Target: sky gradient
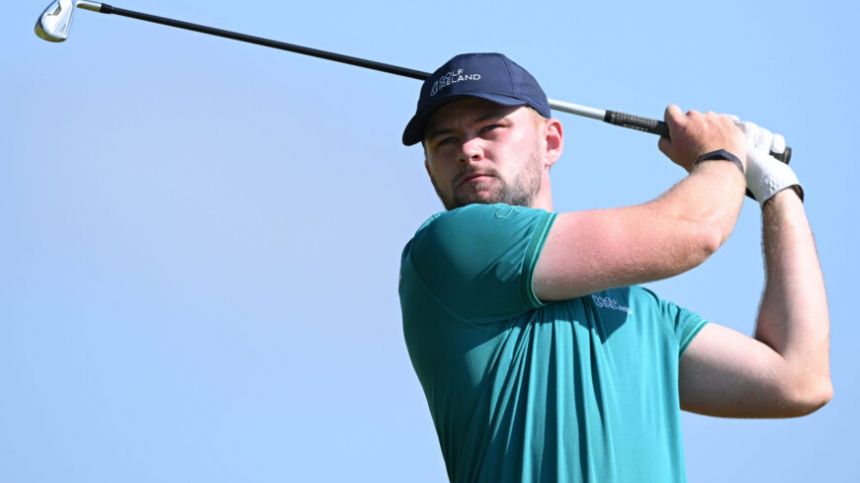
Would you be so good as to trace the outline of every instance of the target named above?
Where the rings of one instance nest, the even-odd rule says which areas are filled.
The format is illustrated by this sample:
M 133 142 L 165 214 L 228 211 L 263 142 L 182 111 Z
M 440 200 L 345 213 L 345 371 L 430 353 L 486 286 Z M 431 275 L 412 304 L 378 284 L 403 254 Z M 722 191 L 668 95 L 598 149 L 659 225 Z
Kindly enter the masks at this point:
M 400 250 L 423 221 L 441 208 L 423 169 L 421 148 L 400 145 L 401 131 L 415 108 L 419 81 L 127 19 L 78 10 L 68 41 L 54 46 L 35 37 L 32 26 L 48 1 L 10 2 L 0 18 L 0 378 L 0 483 L 85 482 L 284 482 L 289 481 L 444 482 L 445 470 L 423 394 L 411 367 L 402 335 L 397 287 Z M 831 311 L 833 402 L 812 416 L 791 420 L 729 420 L 683 415 L 688 480 L 692 482 L 860 482 L 857 455 L 860 335 L 852 302 L 860 232 L 853 188 L 859 180 L 854 144 L 858 130 L 857 5 L 849 1 L 821 2 L 539 2 L 539 8 L 508 1 L 455 4 L 396 2 L 215 2 L 123 0 L 122 7 L 428 71 L 461 51 L 500 51 L 532 71 L 551 98 L 660 118 L 666 105 L 733 113 L 782 133 L 794 150 L 792 164 L 801 180 L 826 279 Z M 562 211 L 638 203 L 655 198 L 684 174 L 658 152 L 654 136 L 559 113 L 566 130 L 566 154 L 553 170 L 555 208 Z M 703 266 L 676 278 L 647 285 L 661 296 L 745 333 L 751 333 L 763 282 L 758 205 L 748 200 L 731 240 Z

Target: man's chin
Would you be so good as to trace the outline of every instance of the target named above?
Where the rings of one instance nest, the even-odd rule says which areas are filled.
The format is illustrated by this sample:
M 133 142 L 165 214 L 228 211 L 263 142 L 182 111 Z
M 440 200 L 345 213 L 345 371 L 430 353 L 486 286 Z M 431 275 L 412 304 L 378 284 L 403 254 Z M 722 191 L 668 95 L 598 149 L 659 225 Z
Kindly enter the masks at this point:
M 478 193 L 463 197 L 457 197 L 453 202 L 451 207 L 446 206 L 449 210 L 472 204 L 493 204 L 502 202 L 501 198 L 498 194 L 492 193 Z

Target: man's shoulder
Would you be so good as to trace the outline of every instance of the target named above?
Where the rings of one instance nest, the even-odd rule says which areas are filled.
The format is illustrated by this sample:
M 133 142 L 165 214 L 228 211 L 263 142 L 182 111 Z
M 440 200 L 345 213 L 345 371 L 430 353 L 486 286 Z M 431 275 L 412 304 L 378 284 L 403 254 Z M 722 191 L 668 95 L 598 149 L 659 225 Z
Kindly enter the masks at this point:
M 420 225 L 413 239 L 418 237 L 423 233 L 434 230 L 442 230 L 461 229 L 473 231 L 479 230 L 506 220 L 511 220 L 522 217 L 548 216 L 552 214 L 544 210 L 522 206 L 518 206 L 501 203 L 488 204 L 474 203 L 446 211 L 435 213 Z
M 503 203 L 494 203 L 490 204 L 478 203 L 473 203 L 450 210 L 439 212 L 432 215 L 419 227 L 419 231 L 424 228 L 434 223 L 438 222 L 443 223 L 447 221 L 460 221 L 473 218 L 479 218 L 486 217 L 500 219 L 505 219 L 521 212 L 528 211 L 534 209 L 528 207 L 511 205 Z
M 481 248 L 493 250 L 514 240 L 530 236 L 534 228 L 539 228 L 541 233 L 546 231 L 555 215 L 544 210 L 500 203 L 490 204 L 481 204 L 477 203 L 434 214 L 422 223 L 412 238 L 407 243 L 402 254 L 404 258 L 411 252 L 429 250 L 433 252 L 441 248 L 459 253 L 465 250 L 474 256 L 474 250 Z

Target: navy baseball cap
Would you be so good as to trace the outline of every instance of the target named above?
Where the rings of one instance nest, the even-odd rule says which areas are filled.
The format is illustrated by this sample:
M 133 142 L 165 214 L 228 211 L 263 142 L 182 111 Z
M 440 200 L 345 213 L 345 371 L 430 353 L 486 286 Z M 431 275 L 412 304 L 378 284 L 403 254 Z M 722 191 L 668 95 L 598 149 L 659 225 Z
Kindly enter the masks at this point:
M 507 106 L 529 105 L 547 119 L 552 115 L 546 95 L 534 77 L 523 68 L 502 54 L 496 53 L 469 53 L 457 55 L 441 66 L 425 80 L 422 86 L 415 114 L 405 128 L 402 139 L 404 145 L 411 146 L 423 140 L 427 121 L 438 108 L 454 100 L 465 97 L 476 97 Z

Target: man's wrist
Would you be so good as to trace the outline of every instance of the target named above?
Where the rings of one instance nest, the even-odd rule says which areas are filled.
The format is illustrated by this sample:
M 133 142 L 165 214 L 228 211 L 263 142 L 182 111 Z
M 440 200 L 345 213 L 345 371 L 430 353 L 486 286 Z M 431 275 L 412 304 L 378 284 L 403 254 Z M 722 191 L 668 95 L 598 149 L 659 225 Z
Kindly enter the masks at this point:
M 737 156 L 725 149 L 720 149 L 701 154 L 694 162 L 694 166 L 704 162 L 713 161 L 727 161 L 732 163 L 739 169 L 742 174 L 745 174 L 745 169 L 743 161 Z
M 769 206 L 778 200 L 784 200 L 787 198 L 794 198 L 802 204 L 804 196 L 802 187 L 798 184 L 789 186 L 773 195 L 761 204 L 763 210 L 767 206 Z
M 788 165 L 777 160 L 768 154 L 758 151 L 752 150 L 748 153 L 749 166 L 746 174 L 747 186 L 762 206 L 772 197 L 790 188 L 794 191 L 800 201 L 804 200 L 804 193 L 801 185 L 796 175 Z

